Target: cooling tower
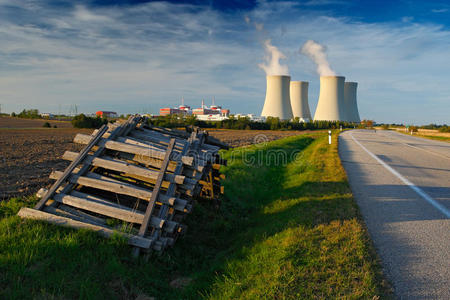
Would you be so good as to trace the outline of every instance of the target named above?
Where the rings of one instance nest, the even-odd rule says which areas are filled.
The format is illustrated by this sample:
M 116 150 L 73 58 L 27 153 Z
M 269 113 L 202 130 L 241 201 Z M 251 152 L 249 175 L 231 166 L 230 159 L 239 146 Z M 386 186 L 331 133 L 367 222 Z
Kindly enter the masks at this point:
M 299 117 L 301 121 L 307 122 L 311 120 L 311 115 L 308 102 L 308 89 L 309 83 L 302 81 L 290 81 L 290 99 L 293 115 L 294 118 Z
M 264 106 L 262 111 L 261 116 L 266 117 L 277 117 L 282 120 L 289 120 L 293 118 L 292 110 L 290 100 L 290 76 L 278 75 L 268 75 L 267 78 L 267 83 L 266 96 Z
M 360 122 L 360 118 L 357 103 L 357 82 L 345 82 L 344 89 L 344 101 L 345 105 L 346 121 L 359 123 Z
M 341 121 L 345 120 L 344 103 L 344 87 L 345 77 L 341 76 L 320 76 L 320 88 L 319 99 L 315 113 L 314 120 Z

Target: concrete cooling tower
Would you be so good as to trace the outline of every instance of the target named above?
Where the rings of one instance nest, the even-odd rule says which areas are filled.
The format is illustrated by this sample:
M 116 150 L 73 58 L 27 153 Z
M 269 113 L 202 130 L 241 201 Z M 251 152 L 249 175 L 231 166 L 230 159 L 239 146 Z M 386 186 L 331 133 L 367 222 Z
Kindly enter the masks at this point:
M 293 118 L 292 110 L 290 100 L 290 76 L 278 75 L 270 75 L 266 77 L 267 79 L 267 83 L 266 96 L 264 106 L 262 111 L 261 116 L 266 117 L 277 117 L 282 120 L 289 120 Z
M 357 103 L 357 82 L 345 82 L 344 89 L 344 100 L 346 117 L 346 121 L 351 122 L 355 122 L 359 123 L 360 122 L 360 118 Z
M 294 119 L 296 117 L 300 118 L 300 121 L 307 122 L 311 120 L 311 115 L 308 102 L 308 89 L 309 83 L 302 81 L 290 81 L 290 100 Z
M 344 104 L 344 87 L 345 77 L 341 76 L 320 76 L 320 89 L 318 105 L 317 106 L 314 117 L 314 120 L 339 121 L 344 121 L 346 117 L 345 113 Z

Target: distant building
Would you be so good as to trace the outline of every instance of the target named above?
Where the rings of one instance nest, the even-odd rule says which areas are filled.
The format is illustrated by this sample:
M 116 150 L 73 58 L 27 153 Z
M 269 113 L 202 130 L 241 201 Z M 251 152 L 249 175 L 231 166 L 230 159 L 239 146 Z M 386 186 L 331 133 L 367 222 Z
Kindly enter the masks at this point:
M 116 112 L 108 111 L 97 111 L 96 114 L 97 117 L 108 118 L 117 118 L 118 116 Z
M 178 106 L 180 107 L 172 108 L 161 108 L 160 110 L 160 114 L 161 116 L 165 116 L 173 114 L 177 114 L 188 115 L 192 114 L 191 108 L 189 106 L 183 105 Z
M 236 118 L 247 118 L 252 121 L 259 122 L 263 122 L 267 119 L 264 117 L 257 116 L 253 114 L 237 114 L 233 116 Z
M 200 108 L 191 109 L 191 107 L 183 104 L 178 107 L 172 108 L 160 108 L 160 116 L 165 116 L 174 114 L 183 115 L 195 115 L 198 120 L 211 121 L 217 121 L 224 120 L 229 118 L 230 110 L 228 109 L 224 109 L 220 106 L 213 105 L 209 107 L 205 106 L 203 100 Z
M 49 118 L 49 119 L 54 117 L 54 115 L 50 113 L 42 113 L 39 115 L 43 118 Z
M 229 117 L 230 111 L 229 109 L 223 109 L 221 108 L 223 107 L 214 105 L 214 104 L 209 107 L 208 107 L 204 105 L 204 101 L 202 101 L 202 104 L 200 108 L 196 108 L 192 110 L 192 114 L 197 116 L 198 120 L 200 116 L 218 115 L 227 118 Z

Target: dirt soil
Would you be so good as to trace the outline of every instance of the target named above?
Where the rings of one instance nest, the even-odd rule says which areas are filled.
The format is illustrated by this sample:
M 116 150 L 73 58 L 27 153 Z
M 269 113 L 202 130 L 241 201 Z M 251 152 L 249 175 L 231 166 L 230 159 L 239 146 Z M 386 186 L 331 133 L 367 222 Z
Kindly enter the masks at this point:
M 57 123 L 58 128 L 42 128 L 43 120 L 33 120 L 4 117 L 0 117 L 0 201 L 16 196 L 25 196 L 34 194 L 42 187 L 48 187 L 54 182 L 47 177 L 54 170 L 64 170 L 70 163 L 60 158 L 66 150 L 75 151 L 80 151 L 83 145 L 73 143 L 74 136 L 78 133 L 90 134 L 93 130 L 85 129 L 74 129 L 69 122 L 63 122 Z M 289 136 L 307 133 L 309 131 L 262 131 L 240 130 L 208 130 L 211 135 L 234 147 L 242 146 L 270 141 Z
M 0 129 L 0 200 L 16 196 L 24 196 L 33 194 L 42 187 L 49 185 L 54 181 L 47 178 L 53 170 L 64 170 L 69 163 L 61 159 L 62 154 L 67 150 L 76 151 L 80 151 L 83 146 L 72 142 L 74 137 L 78 132 L 89 133 L 93 130 L 71 129 L 73 128 L 59 129 Z
M 68 121 L 49 120 L 43 119 L 27 119 L 8 117 L 2 116 L 0 119 L 0 128 L 17 128 L 15 129 L 22 128 L 43 128 L 43 124 L 48 121 L 53 128 L 55 124 L 59 128 L 73 128 L 72 124 Z

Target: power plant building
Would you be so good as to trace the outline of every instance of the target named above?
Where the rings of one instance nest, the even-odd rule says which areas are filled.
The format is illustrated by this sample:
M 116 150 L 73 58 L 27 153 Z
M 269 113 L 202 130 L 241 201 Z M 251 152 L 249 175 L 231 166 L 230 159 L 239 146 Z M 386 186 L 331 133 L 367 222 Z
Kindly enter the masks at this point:
M 345 116 L 345 121 L 351 122 L 355 122 L 359 123 L 361 121 L 360 118 L 357 103 L 357 82 L 345 82 L 344 87 L 344 103 L 346 118 Z
M 293 115 L 290 98 L 290 76 L 282 75 L 270 75 L 266 77 L 267 81 L 266 96 L 264 106 L 262 111 L 261 116 L 266 117 L 277 117 L 282 120 L 289 120 L 293 118 Z
M 345 111 L 346 111 L 344 99 L 344 87 L 345 77 L 341 76 L 320 76 L 320 89 L 319 98 L 316 110 L 314 117 L 314 120 L 337 121 L 343 121 L 347 119 Z
M 308 91 L 309 83 L 304 81 L 290 81 L 290 99 L 293 116 L 294 118 L 298 117 L 302 122 L 307 122 L 311 120 L 311 115 L 308 100 Z

